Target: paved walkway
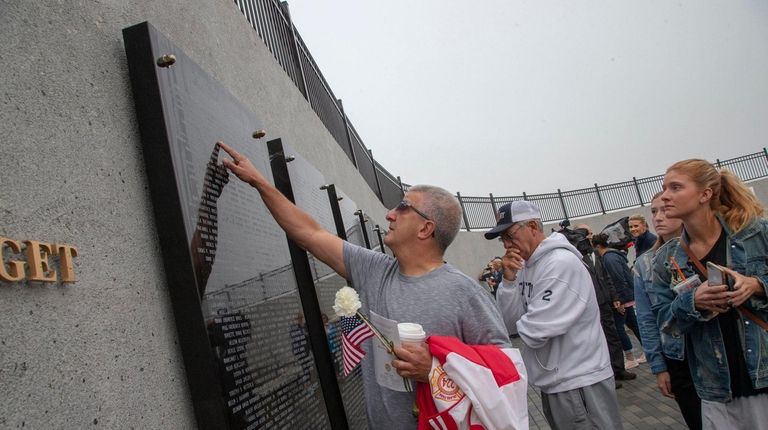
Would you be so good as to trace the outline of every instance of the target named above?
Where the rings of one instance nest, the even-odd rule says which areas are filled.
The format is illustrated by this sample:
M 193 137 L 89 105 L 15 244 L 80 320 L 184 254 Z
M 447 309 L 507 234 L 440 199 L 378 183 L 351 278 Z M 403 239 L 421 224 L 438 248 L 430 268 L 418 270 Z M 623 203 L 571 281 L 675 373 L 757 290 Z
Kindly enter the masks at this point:
M 618 400 L 625 430 L 688 429 L 674 400 L 662 396 L 656 387 L 655 377 L 646 363 L 630 371 L 639 375 L 635 380 L 627 381 L 621 381 L 623 387 L 617 390 Z M 543 414 L 539 391 L 529 386 L 528 397 L 528 406 L 530 429 L 550 429 Z

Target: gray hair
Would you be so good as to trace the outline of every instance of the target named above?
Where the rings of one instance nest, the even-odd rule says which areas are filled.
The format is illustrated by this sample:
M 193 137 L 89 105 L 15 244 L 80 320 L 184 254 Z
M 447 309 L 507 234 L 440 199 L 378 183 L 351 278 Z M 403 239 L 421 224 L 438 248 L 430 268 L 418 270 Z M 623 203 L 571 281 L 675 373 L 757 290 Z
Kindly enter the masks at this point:
M 535 221 L 536 225 L 538 231 L 543 233 L 544 229 L 543 224 L 541 220 L 537 218 L 530 218 L 532 219 L 524 220 L 514 223 L 517 224 L 526 224 L 531 221 Z
M 444 252 L 453 241 L 458 233 L 461 224 L 462 214 L 462 210 L 460 204 L 455 196 L 443 188 L 429 185 L 416 185 L 409 188 L 408 192 L 420 193 L 423 197 L 420 209 L 430 216 L 435 225 L 434 235 L 440 249 Z

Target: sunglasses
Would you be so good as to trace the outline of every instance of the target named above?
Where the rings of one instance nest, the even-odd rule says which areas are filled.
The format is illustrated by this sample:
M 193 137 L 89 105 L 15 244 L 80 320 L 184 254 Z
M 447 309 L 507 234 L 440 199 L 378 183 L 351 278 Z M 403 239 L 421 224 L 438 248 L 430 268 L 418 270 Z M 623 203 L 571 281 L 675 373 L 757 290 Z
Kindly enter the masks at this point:
M 395 210 L 399 211 L 403 211 L 410 208 L 411 209 L 426 220 L 432 221 L 430 217 L 423 212 L 414 207 L 411 203 L 405 200 L 401 200 L 395 208 Z
M 520 223 L 514 224 L 510 230 L 514 230 L 513 231 L 506 232 L 506 230 L 504 233 L 500 234 L 499 239 L 498 237 L 499 242 L 510 242 L 514 241 L 514 238 L 515 234 L 525 227 L 526 224 L 527 223 L 524 222 Z M 518 228 L 514 229 L 514 226 L 518 226 Z

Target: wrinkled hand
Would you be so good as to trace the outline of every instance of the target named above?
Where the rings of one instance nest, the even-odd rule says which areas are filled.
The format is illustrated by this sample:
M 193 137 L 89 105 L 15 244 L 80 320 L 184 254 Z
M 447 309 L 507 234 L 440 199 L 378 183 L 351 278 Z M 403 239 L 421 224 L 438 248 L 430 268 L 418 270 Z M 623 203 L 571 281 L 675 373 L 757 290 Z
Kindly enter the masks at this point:
M 245 182 L 255 187 L 259 183 L 266 182 L 266 178 L 255 168 L 249 159 L 222 142 L 218 142 L 216 143 L 232 157 L 232 160 L 223 159 L 222 161 L 223 165 L 244 182 Z
M 675 396 L 672 391 L 670 373 L 667 371 L 656 374 L 656 380 L 657 386 L 663 396 L 674 399 Z
M 694 290 L 694 305 L 696 309 L 715 313 L 716 314 L 727 312 L 730 306 L 729 301 L 730 300 L 729 293 L 726 285 L 709 285 L 708 282 L 704 282 Z
M 503 279 L 507 281 L 511 281 L 515 279 L 518 271 L 523 268 L 524 261 L 520 254 L 520 250 L 512 248 L 507 248 L 505 254 L 502 258 L 503 274 Z
M 397 371 L 399 375 L 405 378 L 410 378 L 420 382 L 428 382 L 428 378 L 432 365 L 432 356 L 426 344 L 420 344 L 406 343 L 399 347 L 395 347 L 395 352 L 399 358 L 392 361 L 392 365 Z
M 764 296 L 764 291 L 762 286 L 756 278 L 744 276 L 733 270 L 728 268 L 724 268 L 727 274 L 734 279 L 733 290 L 728 292 L 728 302 L 732 307 L 736 307 L 742 304 L 753 295 Z

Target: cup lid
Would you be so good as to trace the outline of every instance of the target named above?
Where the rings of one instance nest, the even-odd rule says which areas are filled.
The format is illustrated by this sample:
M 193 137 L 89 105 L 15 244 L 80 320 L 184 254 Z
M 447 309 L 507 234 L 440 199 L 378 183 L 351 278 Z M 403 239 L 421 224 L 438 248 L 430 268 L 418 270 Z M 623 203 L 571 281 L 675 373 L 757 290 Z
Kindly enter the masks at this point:
M 426 334 L 421 325 L 416 323 L 399 323 L 398 328 L 399 336 L 402 338 L 425 338 Z

